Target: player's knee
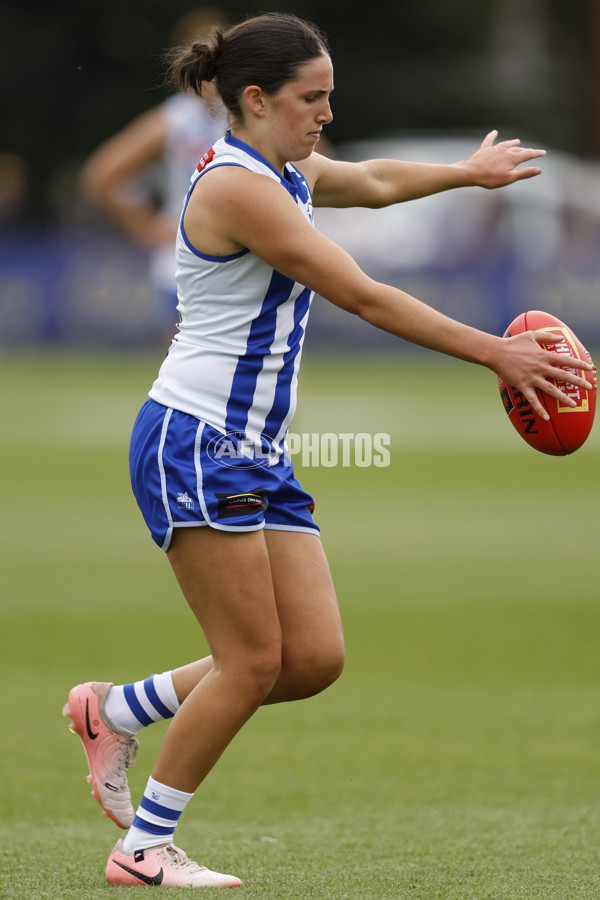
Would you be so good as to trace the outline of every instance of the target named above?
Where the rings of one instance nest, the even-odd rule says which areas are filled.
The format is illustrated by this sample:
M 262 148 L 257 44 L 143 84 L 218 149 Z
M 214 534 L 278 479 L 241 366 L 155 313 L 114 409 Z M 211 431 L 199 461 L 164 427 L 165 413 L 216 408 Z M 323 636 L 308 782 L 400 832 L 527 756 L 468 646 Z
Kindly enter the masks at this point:
M 327 688 L 335 682 L 341 676 L 345 662 L 345 656 L 343 650 L 323 661 L 317 668 L 312 679 L 311 692 L 309 696 L 319 693 Z
M 327 688 L 337 680 L 343 671 L 345 660 L 343 644 L 314 653 L 308 654 L 301 659 L 293 662 L 284 663 L 282 675 L 286 680 L 291 699 L 303 699 L 318 694 Z
M 223 654 L 213 653 L 215 675 L 224 680 L 224 684 L 250 707 L 260 705 L 270 693 L 280 676 L 281 670 L 281 644 L 276 640 L 259 645 L 231 648 L 227 648 L 227 652 Z
M 323 689 L 334 683 L 341 675 L 343 671 L 345 663 L 345 651 L 342 643 L 331 655 L 328 660 L 326 668 L 322 670 L 322 679 Z
M 253 694 L 258 701 L 262 702 L 269 694 L 280 676 L 281 670 L 281 650 L 279 646 L 274 646 L 273 648 L 249 654 L 245 661 L 245 664 L 241 673 L 240 686 L 243 685 L 243 689 Z

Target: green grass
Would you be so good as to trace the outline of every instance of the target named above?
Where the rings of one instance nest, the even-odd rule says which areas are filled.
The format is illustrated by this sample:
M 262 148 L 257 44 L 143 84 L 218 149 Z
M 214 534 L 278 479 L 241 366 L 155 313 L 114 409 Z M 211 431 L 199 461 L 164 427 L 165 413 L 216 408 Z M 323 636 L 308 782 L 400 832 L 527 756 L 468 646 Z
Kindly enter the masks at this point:
M 582 451 L 567 459 L 546 458 L 527 447 L 508 424 L 490 372 L 420 354 L 392 358 L 306 359 L 296 432 L 389 431 L 392 442 L 389 468 L 310 467 L 299 474 L 317 500 L 317 512 L 343 610 L 348 644 L 348 668 L 340 681 L 321 696 L 293 705 L 265 708 L 247 725 L 190 805 L 178 829 L 178 842 L 195 858 L 244 878 L 240 897 L 331 900 L 573 898 L 600 898 L 600 744 L 597 490 L 600 452 L 597 428 Z M 89 796 L 83 752 L 59 713 L 70 686 L 81 680 L 130 680 L 195 659 L 206 650 L 162 554 L 151 542 L 129 491 L 126 444 L 133 419 L 160 360 L 160 353 L 135 356 L 0 356 L 2 541 L 1 560 L 2 786 L 0 804 L 0 898 L 89 898 L 131 896 L 131 890 L 106 886 L 102 870 L 118 831 Z M 130 782 L 139 797 L 165 729 L 159 725 L 147 731 Z

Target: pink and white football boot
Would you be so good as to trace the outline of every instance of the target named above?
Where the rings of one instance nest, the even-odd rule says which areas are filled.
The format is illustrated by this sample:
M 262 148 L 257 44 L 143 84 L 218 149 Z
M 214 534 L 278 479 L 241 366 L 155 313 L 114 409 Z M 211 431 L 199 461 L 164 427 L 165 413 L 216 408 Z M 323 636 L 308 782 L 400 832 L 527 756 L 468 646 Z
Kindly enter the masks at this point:
M 242 885 L 241 880 L 234 876 L 215 872 L 190 860 L 184 852 L 172 844 L 164 844 L 145 850 L 126 852 L 123 848 L 123 841 L 119 839 L 108 860 L 105 874 L 107 883 L 132 886 L 137 885 L 196 888 L 223 887 L 233 887 Z
M 70 691 L 67 704 L 63 707 L 63 714 L 72 718 L 71 731 L 79 735 L 84 747 L 90 770 L 87 780 L 92 786 L 92 794 L 100 803 L 106 816 L 110 817 L 118 826 L 125 829 L 130 827 L 134 819 L 134 812 L 125 770 L 134 763 L 139 744 L 136 738 L 120 733 L 112 724 L 104 712 L 104 703 L 112 683 L 89 682 L 74 687 Z

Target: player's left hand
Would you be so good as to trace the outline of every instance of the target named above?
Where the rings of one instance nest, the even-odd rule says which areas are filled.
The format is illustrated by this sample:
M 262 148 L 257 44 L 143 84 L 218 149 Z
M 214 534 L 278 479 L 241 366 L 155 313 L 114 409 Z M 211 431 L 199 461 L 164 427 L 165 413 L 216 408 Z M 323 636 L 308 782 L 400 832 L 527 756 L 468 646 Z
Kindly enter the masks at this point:
M 544 156 L 547 152 L 542 149 L 523 148 L 519 139 L 508 140 L 495 143 L 498 134 L 498 130 L 493 130 L 485 137 L 477 151 L 468 160 L 455 163 L 456 167 L 460 167 L 468 173 L 468 183 L 474 186 L 479 186 L 489 189 L 493 189 L 505 186 L 519 180 L 533 177 L 540 174 L 542 170 L 536 166 L 517 167 L 530 160 Z
M 538 390 L 560 401 L 564 405 L 572 407 L 576 405 L 575 400 L 560 390 L 555 380 L 558 376 L 562 382 L 590 391 L 596 386 L 595 366 L 591 361 L 552 352 L 545 349 L 541 346 L 544 342 L 551 343 L 557 338 L 550 332 L 527 331 L 513 336 L 501 339 L 502 343 L 497 345 L 501 353 L 490 366 L 501 379 L 516 387 L 528 401 L 535 412 L 546 422 L 550 418 L 537 393 Z

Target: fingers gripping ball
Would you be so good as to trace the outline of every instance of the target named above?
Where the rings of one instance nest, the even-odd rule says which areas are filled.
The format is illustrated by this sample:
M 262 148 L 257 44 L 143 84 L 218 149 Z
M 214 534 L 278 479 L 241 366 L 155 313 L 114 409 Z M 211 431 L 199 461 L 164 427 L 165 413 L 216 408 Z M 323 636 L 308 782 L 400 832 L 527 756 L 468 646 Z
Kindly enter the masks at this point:
M 570 406 L 538 390 L 538 395 L 549 415 L 549 421 L 543 421 L 533 410 L 523 394 L 499 378 L 499 388 L 506 412 L 515 429 L 531 447 L 549 455 L 564 456 L 572 453 L 583 445 L 589 435 L 593 424 L 596 404 L 596 387 L 589 391 L 564 382 L 559 378 L 551 380 L 565 395 L 575 400 L 575 406 Z M 590 354 L 569 327 L 549 313 L 538 311 L 529 311 L 518 316 L 509 326 L 503 337 L 509 337 L 528 331 L 549 332 L 556 336 L 556 342 L 540 344 L 545 350 L 591 362 Z M 572 373 L 577 370 L 566 369 Z

